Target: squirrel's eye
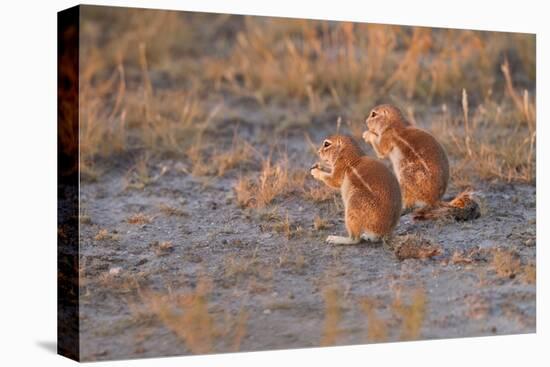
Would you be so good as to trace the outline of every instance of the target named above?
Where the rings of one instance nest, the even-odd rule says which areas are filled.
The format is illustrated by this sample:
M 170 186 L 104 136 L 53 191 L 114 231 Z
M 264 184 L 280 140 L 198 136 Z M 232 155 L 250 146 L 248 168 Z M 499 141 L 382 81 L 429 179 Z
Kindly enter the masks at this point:
M 371 117 L 373 117 L 373 118 L 377 116 L 377 113 L 373 111 L 372 110 Z
M 325 141 L 323 145 L 325 148 L 330 146 L 332 144 L 328 141 Z

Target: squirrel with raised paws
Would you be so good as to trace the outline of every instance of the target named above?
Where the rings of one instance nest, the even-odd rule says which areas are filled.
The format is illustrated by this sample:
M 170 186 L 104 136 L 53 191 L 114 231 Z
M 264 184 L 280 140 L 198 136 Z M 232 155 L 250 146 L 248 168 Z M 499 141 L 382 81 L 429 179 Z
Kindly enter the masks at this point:
M 449 160 L 443 147 L 430 133 L 409 124 L 399 109 L 391 104 L 383 104 L 372 109 L 366 120 L 368 130 L 364 132 L 363 139 L 371 145 L 379 158 L 389 158 L 392 164 L 394 172 L 399 182 L 403 198 L 403 214 L 418 209 L 414 214 L 415 219 L 433 219 L 450 216 L 460 221 L 479 217 L 479 206 L 469 191 L 464 192 L 449 203 L 441 201 L 449 183 Z
M 349 245 L 358 243 L 363 239 L 371 241 L 377 241 L 392 233 L 400 218 L 402 205 L 399 184 L 391 170 L 378 160 L 366 156 L 361 149 L 351 137 L 344 135 L 332 135 L 324 140 L 318 152 L 320 158 L 329 168 L 329 172 L 323 171 L 321 164 L 317 163 L 311 167 L 311 175 L 316 179 L 323 182 L 331 188 L 340 189 L 345 211 L 345 221 L 348 237 L 338 236 L 328 236 L 326 241 L 333 244 Z

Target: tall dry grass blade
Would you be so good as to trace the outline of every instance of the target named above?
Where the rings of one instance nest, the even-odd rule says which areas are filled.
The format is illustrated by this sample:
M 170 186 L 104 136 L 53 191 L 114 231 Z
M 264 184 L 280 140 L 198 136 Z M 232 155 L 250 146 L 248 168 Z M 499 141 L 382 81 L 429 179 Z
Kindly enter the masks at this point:
M 531 120 L 532 122 L 531 115 L 529 105 L 529 93 L 527 89 L 525 89 L 523 95 L 523 108 L 524 114 L 527 118 L 527 121 L 530 127 L 531 127 Z
M 519 111 L 523 111 L 523 107 L 521 99 L 515 90 L 512 80 L 509 65 L 507 57 L 504 62 L 501 66 L 501 70 L 505 78 L 506 86 L 506 90 L 508 94 L 512 99 L 516 107 Z
M 466 89 L 463 88 L 462 93 L 462 105 L 464 118 L 465 140 L 465 144 L 468 157 L 472 158 L 472 150 L 470 146 L 471 136 L 469 121 L 468 100 Z
M 318 148 L 317 147 L 313 142 L 311 139 L 310 135 L 306 132 L 304 133 L 304 137 L 308 145 L 310 152 L 314 155 L 318 154 L 317 153 Z
M 248 313 L 243 309 L 241 309 L 237 317 L 232 344 L 232 350 L 236 352 L 240 351 L 241 347 L 242 341 L 246 335 L 247 329 Z
M 148 120 L 152 117 L 152 113 L 153 113 L 151 104 L 153 95 L 153 87 L 150 79 L 146 51 L 146 45 L 143 41 L 139 45 L 139 62 L 140 64 L 144 89 L 144 107 L 146 112 L 146 116 Z
M 118 72 L 119 76 L 119 84 L 115 100 L 115 103 L 110 115 L 107 120 L 112 121 L 119 112 L 121 108 L 122 104 L 126 91 L 125 70 L 121 61 L 117 67 Z
M 397 295 L 393 305 L 393 311 L 402 319 L 401 338 L 403 340 L 412 340 L 417 339 L 421 336 L 421 331 L 425 316 L 427 300 L 426 291 L 422 288 L 415 290 L 412 296 L 410 305 L 404 304 L 399 294 Z
M 201 280 L 194 291 L 184 294 L 176 296 L 169 295 L 165 296 L 151 293 L 147 294 L 142 293 L 143 300 L 162 323 L 182 340 L 192 353 L 201 354 L 212 352 L 213 348 L 215 332 L 215 328 L 213 318 L 209 311 L 207 299 L 209 287 L 205 281 Z
M 364 299 L 361 304 L 363 311 L 367 316 L 367 337 L 368 341 L 373 342 L 379 342 L 386 341 L 388 337 L 388 329 L 387 322 L 382 319 L 378 317 L 375 307 L 374 302 L 368 299 Z
M 323 294 L 325 305 L 325 316 L 323 333 L 321 341 L 321 346 L 328 346 L 333 345 L 336 343 L 341 331 L 339 327 L 342 312 L 339 300 L 341 296 L 340 292 L 335 287 L 331 287 L 324 290 Z

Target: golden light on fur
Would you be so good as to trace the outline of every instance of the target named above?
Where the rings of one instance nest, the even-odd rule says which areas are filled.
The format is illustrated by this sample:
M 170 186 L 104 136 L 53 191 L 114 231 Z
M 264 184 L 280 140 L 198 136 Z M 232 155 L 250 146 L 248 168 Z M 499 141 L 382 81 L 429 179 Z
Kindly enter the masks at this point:
M 363 139 L 372 146 L 379 158 L 387 158 L 391 161 L 394 172 L 398 179 L 403 197 L 404 213 L 419 208 L 415 213 L 414 218 L 418 220 L 445 218 L 453 218 L 457 220 L 468 220 L 477 218 L 480 214 L 479 204 L 474 198 L 472 193 L 468 191 L 462 193 L 449 203 L 442 202 L 442 198 L 446 191 L 449 181 L 449 161 L 445 150 L 433 135 L 408 123 L 399 109 L 393 105 L 385 104 L 374 107 L 366 120 L 368 130 L 364 132 Z M 467 95 L 463 90 L 463 104 L 465 108 L 465 121 L 466 131 L 469 131 L 467 119 Z M 469 146 L 469 140 L 467 140 L 467 149 Z
M 314 178 L 323 182 L 328 186 L 336 189 L 340 189 L 345 211 L 345 221 L 348 237 L 328 236 L 327 242 L 337 244 L 356 244 L 363 238 L 371 240 L 378 240 L 382 237 L 391 234 L 399 219 L 401 211 L 401 195 L 398 182 L 395 177 L 387 167 L 377 160 L 367 157 L 351 137 L 343 135 L 333 135 L 324 140 L 318 152 L 322 161 L 330 167 L 330 172 L 325 172 L 317 162 L 311 169 L 311 173 Z
M 433 136 L 425 131 L 409 125 L 398 108 L 392 105 L 385 104 L 377 106 L 372 110 L 366 122 L 368 129 L 363 136 L 364 140 L 371 145 L 379 158 L 388 158 L 392 162 L 393 170 L 399 181 L 403 198 L 404 209 L 412 209 L 416 207 L 433 206 L 440 201 L 446 190 L 449 179 L 449 164 L 446 152 Z

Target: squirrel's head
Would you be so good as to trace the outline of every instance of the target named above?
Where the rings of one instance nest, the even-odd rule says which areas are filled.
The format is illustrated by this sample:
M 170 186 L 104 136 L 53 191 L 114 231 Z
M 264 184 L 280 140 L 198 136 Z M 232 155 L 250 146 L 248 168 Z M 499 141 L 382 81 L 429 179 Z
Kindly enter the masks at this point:
M 366 123 L 368 130 L 378 136 L 379 136 L 385 131 L 389 128 L 394 127 L 405 127 L 409 124 L 404 117 L 401 112 L 398 108 L 392 105 L 388 104 L 383 104 L 377 106 L 373 108 L 366 119 Z
M 324 140 L 318 151 L 319 156 L 324 162 L 333 167 L 339 162 L 348 162 L 364 154 L 359 146 L 350 136 L 344 135 L 331 135 Z

